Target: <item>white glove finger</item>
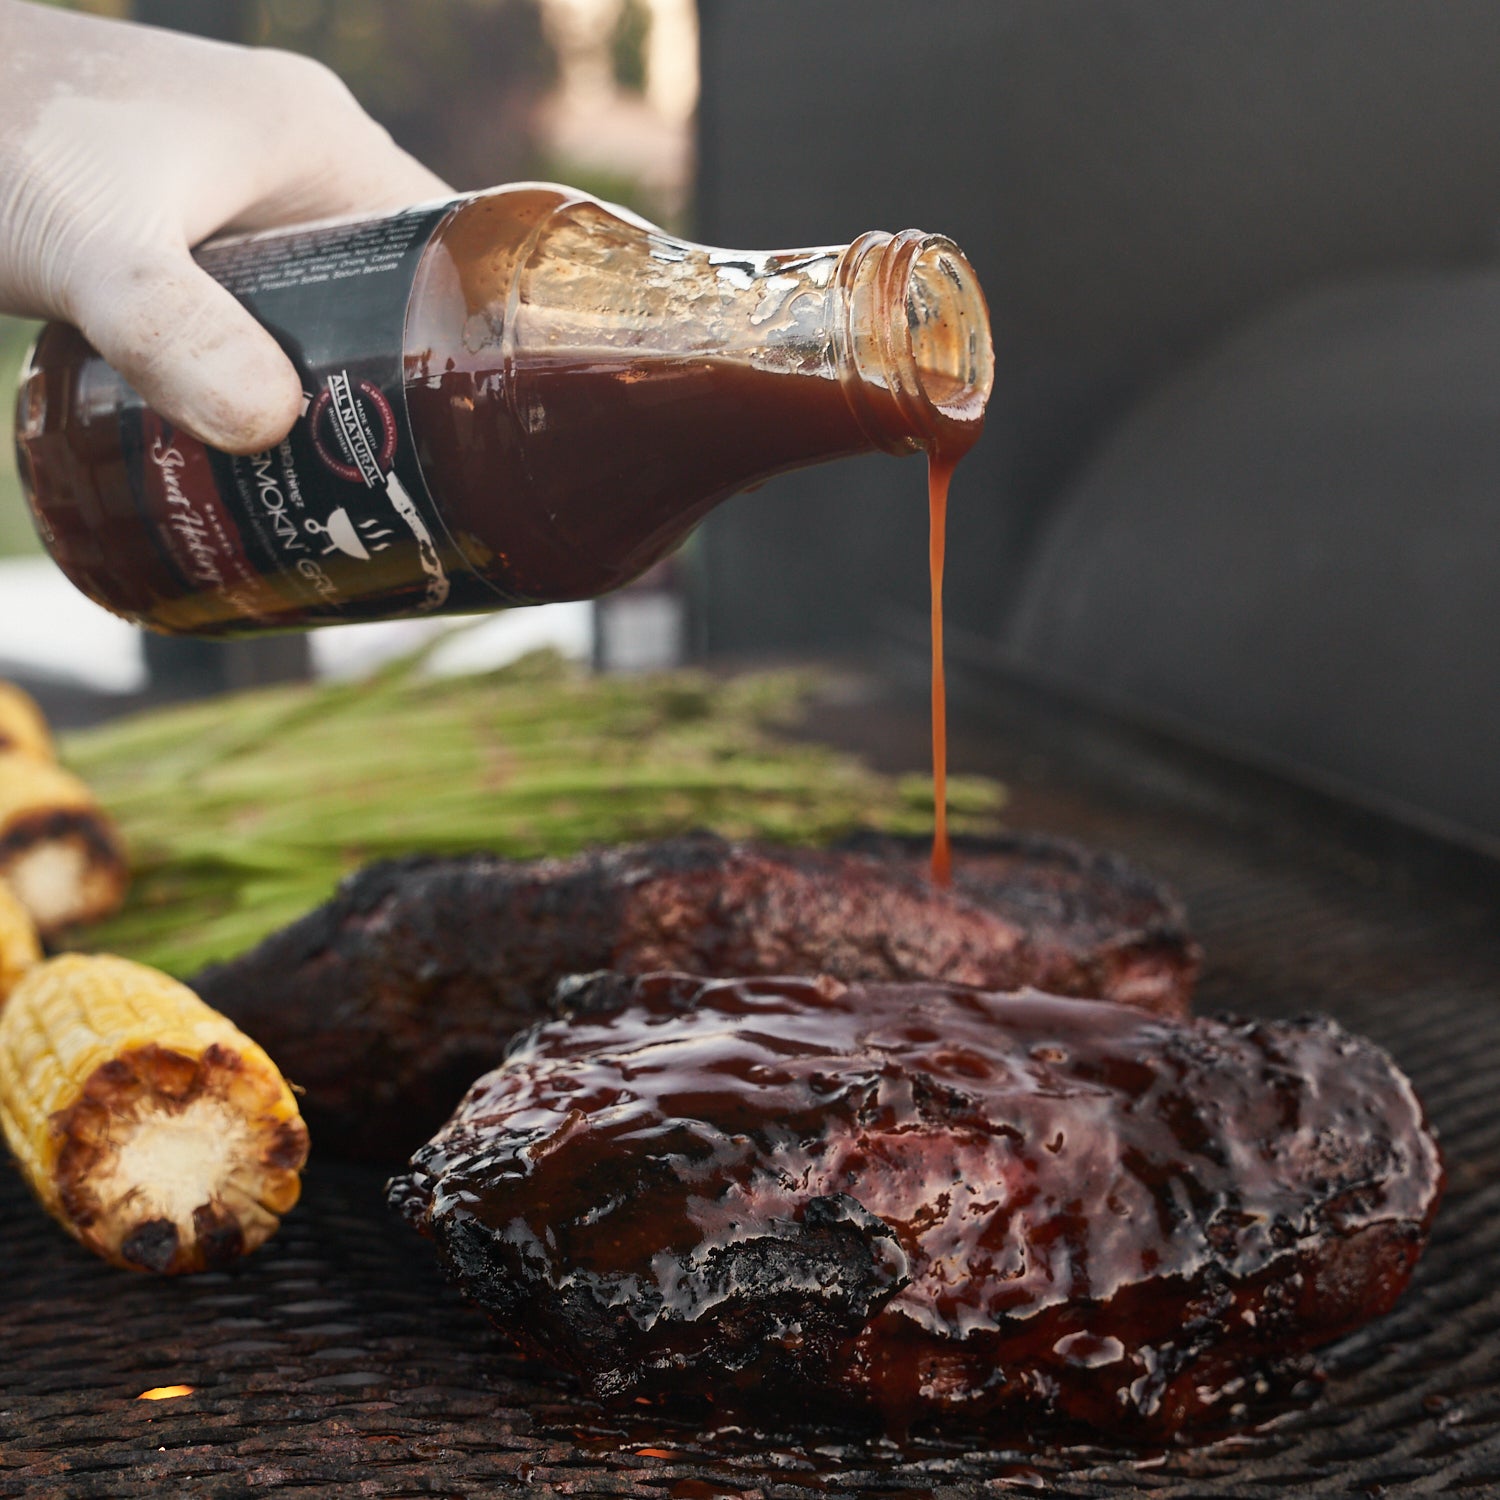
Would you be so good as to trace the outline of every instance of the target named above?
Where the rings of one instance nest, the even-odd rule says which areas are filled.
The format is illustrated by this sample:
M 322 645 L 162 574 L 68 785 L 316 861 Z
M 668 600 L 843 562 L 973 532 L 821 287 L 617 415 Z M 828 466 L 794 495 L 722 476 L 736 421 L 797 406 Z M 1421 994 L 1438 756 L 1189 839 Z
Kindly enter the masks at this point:
M 261 205 L 236 222 L 236 229 L 269 227 L 311 219 L 356 214 L 377 214 L 454 196 L 452 187 L 392 142 L 380 127 L 374 127 L 380 139 L 362 150 L 351 153 L 356 159 L 335 161 L 328 169 L 280 192 L 272 203 Z
M 257 76 L 268 97 L 257 119 L 277 121 L 274 129 L 261 128 L 256 139 L 262 182 L 261 194 L 231 218 L 229 229 L 248 230 L 351 214 L 375 214 L 452 196 L 452 188 L 393 142 L 388 132 L 365 113 L 345 84 L 331 70 L 307 57 L 268 50 L 254 54 Z
M 300 412 L 303 397 L 297 372 L 274 340 L 231 295 L 196 265 L 186 251 L 153 249 L 69 290 L 69 316 L 104 358 L 115 367 L 156 411 L 206 443 L 231 453 L 248 454 L 274 446 L 288 433 Z

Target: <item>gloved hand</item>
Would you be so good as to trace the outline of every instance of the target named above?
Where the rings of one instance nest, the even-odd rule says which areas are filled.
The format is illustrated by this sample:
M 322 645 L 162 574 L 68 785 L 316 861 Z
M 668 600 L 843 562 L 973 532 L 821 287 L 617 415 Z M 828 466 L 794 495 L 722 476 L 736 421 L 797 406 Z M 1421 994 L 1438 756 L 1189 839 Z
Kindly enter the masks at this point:
M 298 376 L 273 339 L 190 259 L 190 247 L 222 230 L 249 230 L 347 213 L 384 211 L 448 194 L 446 184 L 393 144 L 330 71 L 309 59 L 281 52 L 224 45 L 152 28 L 85 17 L 15 0 L 0 0 L 0 312 L 70 321 L 161 414 L 210 444 L 238 454 L 268 449 L 287 435 L 303 400 Z

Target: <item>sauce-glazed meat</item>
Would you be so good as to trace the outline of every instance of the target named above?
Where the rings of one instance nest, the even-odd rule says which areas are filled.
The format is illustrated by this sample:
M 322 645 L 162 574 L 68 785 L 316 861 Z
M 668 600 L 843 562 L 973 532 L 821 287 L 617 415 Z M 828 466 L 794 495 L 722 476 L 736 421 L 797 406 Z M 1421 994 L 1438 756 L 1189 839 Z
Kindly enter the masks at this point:
M 612 1398 L 662 1393 L 783 1412 L 872 1412 L 895 1424 L 935 1417 L 988 1425 L 1036 1421 L 1142 1438 L 1240 1415 L 1236 1407 L 1313 1347 L 1387 1311 L 1407 1283 L 1430 1226 L 1443 1180 L 1439 1154 L 1409 1083 L 1380 1050 L 1322 1018 L 1282 1023 L 1166 1020 L 1126 1006 L 929 984 L 845 986 L 832 980 L 766 979 L 710 982 L 666 974 L 579 980 L 562 1018 L 542 1024 L 470 1092 L 452 1120 L 389 1187 L 392 1203 L 436 1244 L 451 1273 L 506 1333 Z
M 319 1148 L 393 1163 L 402 1160 L 445 1119 L 472 1080 L 498 1062 L 514 1033 L 544 1016 L 558 980 L 567 975 L 607 968 L 633 974 L 668 968 L 702 975 L 828 973 L 853 982 L 940 978 L 995 989 L 1042 983 L 1052 990 L 1126 1001 L 1166 1013 L 1185 1014 L 1198 956 L 1175 901 L 1123 860 L 1044 840 L 956 841 L 956 889 L 936 890 L 906 846 L 892 843 L 884 854 L 787 849 L 698 835 L 547 860 L 514 861 L 488 855 L 374 865 L 347 881 L 333 900 L 232 963 L 207 970 L 191 981 L 198 994 L 253 1035 L 305 1091 L 304 1109 Z

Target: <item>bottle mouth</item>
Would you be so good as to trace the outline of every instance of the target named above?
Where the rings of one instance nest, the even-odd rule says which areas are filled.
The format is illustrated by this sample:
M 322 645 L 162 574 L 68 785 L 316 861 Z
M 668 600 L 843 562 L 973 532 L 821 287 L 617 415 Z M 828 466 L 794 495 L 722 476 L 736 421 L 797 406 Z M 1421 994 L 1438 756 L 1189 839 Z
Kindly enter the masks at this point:
M 981 421 L 993 386 L 993 352 L 987 306 L 971 264 L 955 244 L 941 237 L 924 236 L 906 272 L 905 309 L 911 362 L 916 372 L 917 388 L 926 402 L 950 421 Z
M 994 364 L 988 309 L 974 269 L 957 245 L 945 237 L 908 229 L 895 236 L 872 232 L 853 244 L 841 263 L 848 313 L 844 342 L 852 358 L 846 391 L 865 429 L 883 446 L 895 452 L 937 446 L 962 451 L 977 439 L 993 384 Z

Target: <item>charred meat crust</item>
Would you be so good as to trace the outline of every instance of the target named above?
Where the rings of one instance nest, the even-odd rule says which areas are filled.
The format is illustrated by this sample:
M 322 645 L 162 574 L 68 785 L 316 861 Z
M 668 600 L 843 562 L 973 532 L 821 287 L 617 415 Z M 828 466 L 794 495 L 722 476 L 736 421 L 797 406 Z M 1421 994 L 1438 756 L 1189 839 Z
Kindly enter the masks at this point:
M 983 837 L 952 835 L 955 891 L 1005 919 L 1026 933 L 1035 970 L 1012 981 L 1060 995 L 1120 1000 L 1166 1015 L 1187 1016 L 1202 954 L 1189 933 L 1186 913 L 1175 894 L 1123 856 L 1052 836 L 1018 833 Z M 930 839 L 868 832 L 849 837 L 838 848 L 905 865 L 920 874 L 929 866 Z
M 1127 1006 L 944 986 L 606 975 L 569 986 L 566 1015 L 528 1034 L 391 1185 L 390 1199 L 510 1338 L 577 1373 L 599 1396 L 705 1398 L 724 1408 L 875 1413 L 887 1423 L 1032 1421 L 1141 1439 L 1241 1418 L 1245 1401 L 1302 1373 L 1307 1351 L 1387 1311 L 1407 1282 L 1432 1222 L 1442 1185 L 1441 1159 L 1412 1088 L 1383 1052 L 1322 1018 L 1280 1023 L 1163 1019 Z
M 939 978 L 997 988 L 1041 983 L 1058 992 L 1124 1000 L 1165 1013 L 1184 1014 L 1199 957 L 1175 901 L 1127 863 L 1045 839 L 960 841 L 956 891 L 934 890 L 905 845 L 885 844 L 877 852 L 786 849 L 698 835 L 550 860 L 513 861 L 491 855 L 374 864 L 347 881 L 333 900 L 234 962 L 204 970 L 191 982 L 205 1000 L 257 1038 L 306 1092 L 305 1110 L 322 1149 L 389 1162 L 401 1159 L 440 1124 L 471 1081 L 499 1060 L 510 1037 L 545 1014 L 557 981 L 567 974 L 606 969 L 637 973 L 669 968 L 703 975 L 829 973 L 854 982 Z

